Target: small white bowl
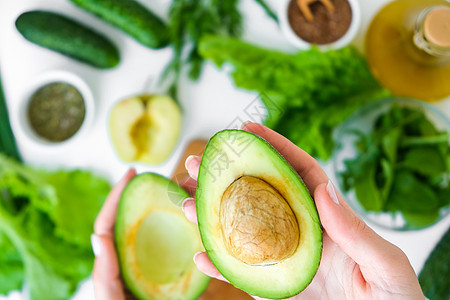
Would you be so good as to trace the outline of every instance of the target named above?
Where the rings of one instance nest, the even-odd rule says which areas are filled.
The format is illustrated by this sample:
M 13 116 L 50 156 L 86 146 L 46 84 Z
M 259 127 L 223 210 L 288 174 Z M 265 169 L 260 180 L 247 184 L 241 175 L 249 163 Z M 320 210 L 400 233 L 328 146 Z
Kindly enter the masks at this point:
M 94 99 L 91 90 L 84 80 L 72 73 L 62 70 L 54 70 L 43 73 L 29 83 L 23 94 L 19 108 L 19 114 L 18 123 L 24 134 L 31 142 L 38 146 L 42 146 L 59 147 L 66 146 L 82 139 L 89 131 L 94 119 L 95 109 Z M 74 135 L 66 140 L 59 142 L 50 141 L 40 136 L 34 131 L 29 122 L 28 115 L 28 106 L 32 96 L 40 88 L 48 84 L 57 82 L 63 82 L 71 85 L 79 91 L 84 101 L 85 107 L 85 116 L 82 125 Z
M 342 37 L 337 40 L 333 42 L 328 44 L 313 44 L 304 40 L 297 35 L 293 30 L 289 22 L 288 15 L 288 10 L 289 4 L 292 0 L 281 0 L 279 3 L 278 12 L 278 16 L 280 24 L 281 29 L 283 33 L 289 42 L 296 47 L 300 49 L 310 49 L 314 45 L 316 45 L 319 49 L 323 50 L 332 49 L 338 49 L 350 44 L 355 37 L 358 31 L 360 25 L 361 17 L 361 13 L 360 9 L 359 0 L 346 0 L 349 2 L 352 13 L 352 19 L 349 27 L 346 33 Z

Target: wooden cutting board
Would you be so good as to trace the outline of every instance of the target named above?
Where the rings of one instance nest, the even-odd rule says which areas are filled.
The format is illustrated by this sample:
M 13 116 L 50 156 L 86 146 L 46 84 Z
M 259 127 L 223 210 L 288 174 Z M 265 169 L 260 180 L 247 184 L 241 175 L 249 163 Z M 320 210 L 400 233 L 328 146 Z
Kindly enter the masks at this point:
M 216 279 L 212 279 L 207 289 L 199 299 L 202 300 L 249 300 L 253 299 L 246 293 L 234 287 L 230 284 Z M 189 178 L 189 176 L 185 168 L 185 160 L 190 155 L 197 155 L 201 156 L 205 147 L 207 142 L 203 140 L 192 140 L 187 146 L 174 172 L 173 171 L 172 180 L 178 184 L 182 183 L 189 179 L 189 187 L 187 191 L 192 195 L 195 193 L 195 181 Z

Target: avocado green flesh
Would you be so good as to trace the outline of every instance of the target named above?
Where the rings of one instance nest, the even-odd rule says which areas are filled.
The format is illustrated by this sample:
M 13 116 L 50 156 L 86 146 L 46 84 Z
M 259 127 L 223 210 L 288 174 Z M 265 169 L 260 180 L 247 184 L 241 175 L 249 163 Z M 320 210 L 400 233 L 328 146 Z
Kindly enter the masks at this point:
M 199 172 L 197 194 L 197 214 L 200 232 L 203 244 L 212 262 L 224 277 L 237 287 L 252 295 L 267 298 L 287 298 L 297 294 L 307 287 L 312 280 L 319 266 L 322 248 L 322 233 L 319 218 L 313 201 L 307 189 L 298 175 L 277 151 L 263 139 L 249 132 L 237 130 L 225 130 L 216 134 L 209 142 L 204 152 Z M 277 263 L 268 265 L 252 265 L 246 264 L 231 255 L 225 245 L 219 215 L 222 196 L 227 187 L 240 177 L 244 175 L 258 177 L 273 186 L 283 197 L 291 208 L 297 220 L 300 234 L 299 244 L 296 251 L 290 257 Z
M 203 250 L 199 235 L 195 225 L 186 220 L 180 206 L 182 201 L 189 196 L 184 190 L 168 179 L 156 174 L 144 173 L 133 178 L 124 189 L 119 204 L 115 229 L 116 243 L 121 273 L 127 286 L 138 299 L 196 299 L 207 287 L 210 278 L 197 270 L 192 260 L 193 255 L 197 252 Z
M 136 239 L 136 260 L 141 271 L 144 277 L 151 282 L 164 284 L 175 281 L 185 274 L 190 267 L 192 260 L 192 253 L 195 253 L 197 244 L 195 240 L 190 239 L 190 229 L 183 216 L 165 211 L 156 211 L 149 214 L 142 222 L 137 232 Z M 183 249 L 183 251 L 178 250 Z

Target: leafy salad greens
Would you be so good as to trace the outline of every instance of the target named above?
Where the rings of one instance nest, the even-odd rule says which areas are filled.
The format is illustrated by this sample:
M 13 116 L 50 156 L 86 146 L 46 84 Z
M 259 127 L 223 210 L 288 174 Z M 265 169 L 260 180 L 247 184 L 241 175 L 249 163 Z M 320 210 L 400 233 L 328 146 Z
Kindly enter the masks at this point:
M 367 103 L 389 95 L 388 91 L 381 87 L 371 74 L 364 57 L 353 47 L 346 47 L 341 49 L 324 52 L 314 48 L 310 50 L 292 54 L 266 49 L 229 37 L 210 36 L 203 39 L 200 44 L 200 54 L 205 58 L 211 60 L 219 66 L 228 65 L 232 67 L 231 76 L 238 87 L 258 92 L 268 111 L 276 111 L 280 113 L 268 114 L 265 124 L 286 137 L 313 156 L 323 160 L 329 159 L 334 146 L 332 138 L 333 129 L 361 106 Z
M 171 82 L 169 89 L 170 94 L 175 100 L 177 97 L 177 88 L 178 82 L 183 66 L 187 66 L 189 77 L 195 81 L 200 77 L 205 59 L 199 54 L 199 45 L 202 38 L 208 35 L 216 34 L 218 35 L 238 37 L 242 32 L 242 16 L 239 7 L 240 0 L 172 0 L 169 12 L 170 23 L 169 28 L 171 44 L 174 52 L 173 57 L 163 74 L 162 79 L 170 78 Z M 255 0 L 263 9 L 267 15 L 275 21 L 278 22 L 277 16 L 263 0 Z
M 354 132 L 357 136 L 355 144 L 357 154 L 356 158 L 344 160 L 345 170 L 341 175 L 344 190 L 348 191 L 353 189 L 358 200 L 366 211 L 395 213 L 401 212 L 408 225 L 412 228 L 422 228 L 432 224 L 439 218 L 439 209 L 450 204 L 450 160 L 449 133 L 445 131 L 439 131 L 435 126 L 420 109 L 403 107 L 397 104 L 392 106 L 386 113 L 379 116 L 375 121 L 373 130 L 368 134 L 358 131 Z
M 12 290 L 20 289 L 25 281 L 29 290 L 30 299 L 67 299 L 74 293 L 79 282 L 90 275 L 92 269 L 93 256 L 90 244 L 90 236 L 95 218 L 110 190 L 110 186 L 107 181 L 86 171 L 47 171 L 30 168 L 0 153 L 0 294 L 6 294 Z

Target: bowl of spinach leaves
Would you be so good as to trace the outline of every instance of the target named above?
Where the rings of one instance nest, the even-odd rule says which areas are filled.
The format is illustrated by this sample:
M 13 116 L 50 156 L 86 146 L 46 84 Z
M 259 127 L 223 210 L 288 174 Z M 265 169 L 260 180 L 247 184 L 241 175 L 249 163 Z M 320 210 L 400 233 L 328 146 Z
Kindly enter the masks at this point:
M 353 209 L 370 222 L 382 227 L 395 230 L 413 230 L 420 229 L 433 225 L 450 213 L 450 119 L 436 107 L 418 100 L 394 97 L 373 102 L 358 110 L 335 131 L 334 170 L 344 196 Z

